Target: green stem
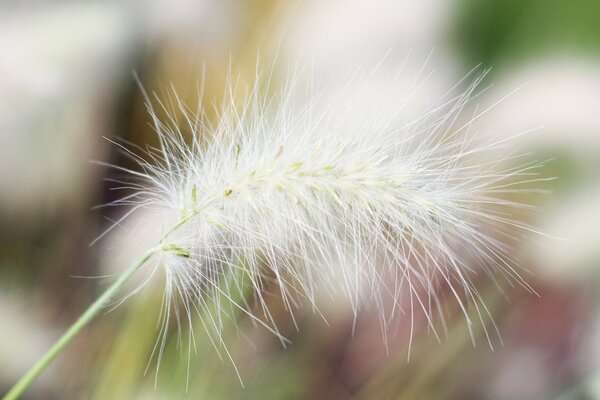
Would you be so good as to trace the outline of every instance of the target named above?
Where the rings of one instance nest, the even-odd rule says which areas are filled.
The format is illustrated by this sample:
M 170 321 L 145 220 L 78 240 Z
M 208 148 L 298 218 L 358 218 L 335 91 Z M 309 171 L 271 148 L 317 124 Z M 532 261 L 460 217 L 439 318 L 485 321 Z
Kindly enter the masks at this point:
M 3 400 L 14 400 L 19 398 L 23 393 L 56 357 L 77 335 L 106 305 L 121 286 L 144 264 L 145 264 L 159 248 L 153 248 L 147 252 L 134 263 L 92 304 L 88 308 L 70 327 L 38 362 L 19 380 L 3 398 Z

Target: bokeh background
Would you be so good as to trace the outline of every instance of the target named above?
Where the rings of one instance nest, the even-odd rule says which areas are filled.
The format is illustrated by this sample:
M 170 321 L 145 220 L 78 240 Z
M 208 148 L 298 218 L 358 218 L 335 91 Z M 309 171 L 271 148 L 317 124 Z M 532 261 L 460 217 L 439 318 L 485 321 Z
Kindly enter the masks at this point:
M 197 333 L 198 349 L 188 368 L 187 353 L 178 346 L 176 333 L 170 336 L 158 375 L 154 360 L 144 374 L 157 335 L 156 324 L 161 292 L 151 288 L 93 322 L 38 380 L 24 398 L 37 399 L 235 399 L 600 399 L 600 2 L 595 0 L 378 0 L 224 0 L 33 1 L 4 1 L 0 5 L 0 394 L 6 390 L 112 280 L 81 278 L 114 274 L 123 268 L 121 251 L 134 245 L 112 238 L 88 246 L 124 210 L 98 210 L 91 207 L 113 200 L 116 195 L 104 179 L 115 173 L 89 162 L 96 160 L 132 166 L 104 136 L 122 138 L 142 146 L 156 143 L 134 71 L 147 90 L 162 94 L 171 84 L 193 109 L 198 102 L 197 85 L 204 69 L 206 99 L 219 99 L 229 65 L 249 79 L 253 74 L 258 50 L 268 59 L 276 54 L 281 65 L 307 58 L 317 74 L 345 73 L 369 54 L 391 52 L 389 69 L 410 53 L 407 72 L 418 69 L 432 52 L 428 65 L 436 70 L 423 89 L 433 97 L 477 65 L 491 69 L 477 103 L 486 108 L 516 88 L 520 89 L 494 107 L 476 128 L 506 136 L 543 125 L 541 129 L 510 141 L 510 146 L 546 162 L 539 175 L 558 179 L 536 184 L 535 188 L 548 193 L 524 199 L 540 208 L 532 223 L 548 234 L 519 244 L 511 256 L 528 269 L 527 280 L 540 296 L 507 286 L 503 297 L 488 281 L 479 284 L 502 338 L 493 337 L 491 350 L 481 327 L 474 327 L 475 346 L 459 313 L 448 319 L 448 336 L 439 344 L 419 322 L 407 363 L 407 331 L 403 326 L 384 344 L 376 315 L 367 311 L 358 319 L 354 338 L 351 312 L 336 310 L 326 324 L 309 312 L 300 315 L 298 332 L 273 301 L 282 331 L 293 343 L 284 350 L 276 339 L 242 319 L 224 335 L 245 383 L 243 389 L 231 364 Z

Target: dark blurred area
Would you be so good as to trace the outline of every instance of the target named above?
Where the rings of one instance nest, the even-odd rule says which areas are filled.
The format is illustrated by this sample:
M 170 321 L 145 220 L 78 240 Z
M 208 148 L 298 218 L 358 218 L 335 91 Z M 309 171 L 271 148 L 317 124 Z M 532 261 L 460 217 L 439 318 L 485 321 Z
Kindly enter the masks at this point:
M 157 337 L 156 322 L 162 291 L 149 288 L 120 307 L 96 319 L 37 381 L 24 398 L 39 399 L 89 398 L 94 399 L 252 398 L 263 399 L 600 399 L 600 33 L 600 2 L 593 0 L 455 0 L 245 1 L 227 0 L 132 0 L 75 2 L 11 1 L 0 3 L 0 341 L 0 394 L 6 391 L 111 281 L 110 277 L 123 269 L 137 250 L 136 243 L 122 243 L 118 234 L 88 245 L 125 211 L 93 208 L 118 196 L 104 179 L 116 177 L 115 172 L 89 162 L 94 160 L 135 167 L 107 138 L 121 138 L 140 146 L 157 144 L 136 75 L 147 91 L 163 95 L 172 87 L 193 110 L 199 102 L 219 101 L 230 65 L 245 79 L 252 80 L 258 52 L 283 64 L 309 59 L 315 74 L 345 73 L 367 55 L 393 49 L 392 61 L 411 53 L 406 71 L 418 70 L 429 53 L 436 72 L 423 88 L 433 98 L 477 65 L 491 69 L 477 104 L 484 110 L 515 89 L 520 89 L 494 107 L 475 128 L 507 136 L 543 125 L 542 129 L 509 141 L 511 149 L 529 153 L 530 159 L 548 160 L 539 174 L 558 179 L 536 185 L 550 193 L 525 199 L 539 207 L 537 220 L 528 221 L 546 234 L 515 248 L 513 258 L 528 271 L 526 278 L 539 296 L 518 287 L 503 287 L 504 295 L 483 279 L 479 285 L 500 334 L 496 335 L 492 321 L 473 329 L 475 344 L 470 339 L 463 315 L 449 304 L 448 335 L 439 344 L 427 329 L 427 320 L 418 318 L 408 362 L 408 328 L 403 321 L 384 343 L 376 313 L 363 312 L 354 326 L 351 311 L 334 309 L 327 324 L 308 309 L 299 316 L 299 332 L 275 299 L 272 307 L 292 345 L 283 350 L 278 340 L 243 320 L 226 332 L 226 341 L 242 377 L 243 388 L 231 363 L 198 334 L 198 348 L 188 367 L 187 353 L 178 346 L 176 333 L 170 336 L 158 373 L 150 356 Z M 198 82 L 204 82 L 204 99 L 198 99 Z M 490 332 L 493 351 L 485 336 Z

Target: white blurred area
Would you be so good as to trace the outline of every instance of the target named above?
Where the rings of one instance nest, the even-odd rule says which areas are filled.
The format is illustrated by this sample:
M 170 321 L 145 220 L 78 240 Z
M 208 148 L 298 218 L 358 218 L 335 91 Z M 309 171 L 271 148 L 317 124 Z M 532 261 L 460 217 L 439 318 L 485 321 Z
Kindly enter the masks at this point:
M 81 201 L 78 197 L 97 186 L 89 160 L 105 158 L 107 142 L 101 137 L 119 135 L 114 131 L 115 103 L 121 85 L 132 81 L 136 62 L 134 58 L 149 47 L 161 45 L 165 40 L 179 41 L 190 47 L 190 54 L 231 47 L 232 20 L 239 20 L 234 1 L 182 1 L 168 2 L 132 0 L 128 2 L 108 1 L 0 4 L 0 165 L 0 209 L 7 215 L 25 215 Z
M 420 2 L 383 0 L 374 2 L 367 0 L 310 0 L 300 2 L 286 9 L 278 26 L 280 38 L 279 49 L 283 63 L 299 64 L 311 69 L 317 81 L 339 80 L 340 75 L 351 77 L 359 67 L 369 66 L 378 67 L 373 72 L 372 82 L 381 81 L 381 86 L 371 90 L 381 90 L 390 79 L 403 80 L 409 88 L 411 82 L 420 84 L 412 102 L 406 105 L 406 113 L 423 112 L 426 104 L 431 104 L 464 76 L 465 72 L 451 49 L 447 38 L 451 28 L 453 3 L 437 0 L 427 0 Z M 407 96 L 405 92 L 397 97 Z
M 132 47 L 131 33 L 124 17 L 118 8 L 97 3 L 64 3 L 52 7 L 5 9 L 0 14 L 0 130 L 0 206 L 6 214 L 25 214 L 36 210 L 56 207 L 59 202 L 72 202 L 86 186 L 90 188 L 88 160 L 99 156 L 101 145 L 99 139 L 111 125 L 109 103 L 115 86 L 122 77 L 123 66 Z
M 328 65 L 339 70 L 341 64 L 355 65 L 364 59 L 368 54 L 384 54 L 391 49 L 400 59 L 410 52 L 416 53 L 417 58 L 425 56 L 434 49 L 444 53 L 448 44 L 446 38 L 452 19 L 452 2 L 437 0 L 427 0 L 418 2 L 386 0 L 379 1 L 359 0 L 309 0 L 297 4 L 293 7 L 289 7 L 281 25 L 283 39 L 286 45 L 283 51 L 291 57 L 299 55 L 314 59 L 317 65 Z
M 4 360 L 1 380 L 12 381 L 19 379 L 21 373 L 37 361 L 39 355 L 52 345 L 54 338 L 61 333 L 57 327 L 52 325 L 45 314 L 44 308 L 34 306 L 28 309 L 26 313 L 23 312 L 23 299 L 18 296 L 12 296 L 0 292 L 0 319 L 10 325 L 10 329 L 3 329 L 0 333 L 0 360 Z M 58 371 L 54 370 L 43 375 L 38 384 L 41 389 L 46 390 L 52 388 L 56 390 L 60 381 Z
M 514 141 L 515 145 L 537 148 L 553 148 L 580 153 L 584 156 L 596 159 L 600 145 L 600 82 L 600 62 L 596 59 L 577 55 L 553 54 L 532 63 L 516 66 L 495 79 L 491 88 L 482 102 L 482 109 L 489 107 L 507 94 L 516 92 L 495 106 L 484 119 L 485 127 L 516 133 L 529 127 L 540 127 L 539 132 L 521 136 Z
M 498 77 L 480 102 L 480 108 L 484 110 L 491 107 L 490 111 L 474 126 L 486 134 L 516 136 L 507 143 L 507 152 L 532 152 L 541 160 L 554 158 L 565 159 L 577 170 L 579 176 L 557 176 L 557 187 L 567 186 L 569 190 L 560 190 L 549 193 L 540 207 L 539 220 L 535 222 L 544 235 L 522 249 L 523 257 L 533 266 L 535 273 L 558 284 L 585 282 L 591 278 L 598 279 L 600 270 L 600 254 L 598 243 L 600 231 L 600 62 L 596 59 L 574 55 L 554 54 L 536 62 L 518 66 Z M 498 103 L 506 94 L 510 95 Z M 529 130 L 533 132 L 519 134 Z

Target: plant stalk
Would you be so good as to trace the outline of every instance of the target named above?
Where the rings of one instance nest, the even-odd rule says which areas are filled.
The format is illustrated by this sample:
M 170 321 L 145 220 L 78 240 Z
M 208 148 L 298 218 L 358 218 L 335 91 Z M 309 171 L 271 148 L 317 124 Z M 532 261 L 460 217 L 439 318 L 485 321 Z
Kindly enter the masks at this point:
M 87 309 L 68 329 L 33 367 L 15 384 L 3 398 L 3 400 L 17 400 L 24 392 L 57 356 L 78 334 L 108 303 L 117 291 L 129 278 L 157 252 L 158 248 L 154 248 L 148 251 L 129 267 L 99 298 L 90 305 Z

